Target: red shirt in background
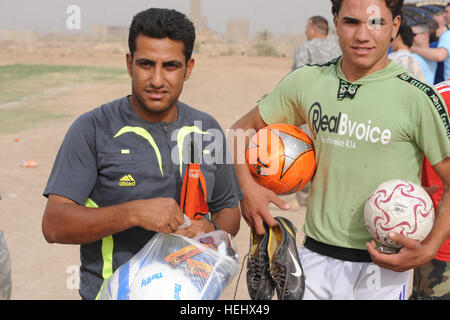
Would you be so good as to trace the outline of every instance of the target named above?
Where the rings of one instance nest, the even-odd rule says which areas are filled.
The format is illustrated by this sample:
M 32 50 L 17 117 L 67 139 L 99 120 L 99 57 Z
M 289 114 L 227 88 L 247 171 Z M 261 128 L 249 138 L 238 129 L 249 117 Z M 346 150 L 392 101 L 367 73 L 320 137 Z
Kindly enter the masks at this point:
M 438 204 L 443 194 L 443 185 L 442 181 L 439 176 L 434 170 L 429 161 L 425 158 L 423 162 L 422 169 L 422 177 L 421 182 L 423 186 L 428 187 L 435 185 L 439 187 L 438 191 L 431 196 L 436 210 L 437 210 Z M 447 109 L 450 104 L 450 80 L 448 80 L 435 85 L 435 87 L 444 99 Z M 435 259 L 443 261 L 450 262 L 450 237 L 444 243 L 438 252 Z

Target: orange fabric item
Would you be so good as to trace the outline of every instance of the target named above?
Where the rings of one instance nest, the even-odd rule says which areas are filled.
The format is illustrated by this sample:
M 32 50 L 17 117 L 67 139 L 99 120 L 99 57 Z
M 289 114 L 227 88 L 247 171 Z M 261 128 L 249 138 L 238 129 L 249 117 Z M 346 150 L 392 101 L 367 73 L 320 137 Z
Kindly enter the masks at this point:
M 206 202 L 207 198 L 207 191 L 205 178 L 201 172 L 199 163 L 190 163 L 187 168 L 184 176 L 182 188 L 181 193 L 180 205 L 182 210 L 189 218 L 194 220 L 199 219 L 206 214 L 210 211 Z

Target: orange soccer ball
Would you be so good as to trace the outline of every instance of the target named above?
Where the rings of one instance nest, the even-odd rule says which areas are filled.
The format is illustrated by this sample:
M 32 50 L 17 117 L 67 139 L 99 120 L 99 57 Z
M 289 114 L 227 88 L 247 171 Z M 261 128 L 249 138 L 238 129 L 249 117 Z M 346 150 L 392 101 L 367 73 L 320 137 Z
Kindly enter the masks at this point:
M 246 160 L 251 172 L 257 183 L 271 190 L 277 194 L 292 194 L 302 189 L 313 177 L 316 169 L 315 154 L 312 141 L 304 131 L 294 125 L 284 124 L 274 124 L 261 129 L 251 137 L 246 152 Z

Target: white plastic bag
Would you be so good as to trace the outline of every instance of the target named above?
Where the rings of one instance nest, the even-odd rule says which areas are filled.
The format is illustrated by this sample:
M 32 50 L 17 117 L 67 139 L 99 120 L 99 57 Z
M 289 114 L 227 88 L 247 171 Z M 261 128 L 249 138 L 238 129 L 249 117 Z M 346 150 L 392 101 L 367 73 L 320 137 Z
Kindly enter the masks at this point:
M 99 300 L 213 300 L 218 299 L 236 274 L 239 266 L 237 252 L 233 248 L 230 235 L 224 231 L 220 230 L 190 238 L 173 234 L 158 233 L 133 257 L 126 263 L 119 267 L 109 279 L 105 281 L 98 296 Z

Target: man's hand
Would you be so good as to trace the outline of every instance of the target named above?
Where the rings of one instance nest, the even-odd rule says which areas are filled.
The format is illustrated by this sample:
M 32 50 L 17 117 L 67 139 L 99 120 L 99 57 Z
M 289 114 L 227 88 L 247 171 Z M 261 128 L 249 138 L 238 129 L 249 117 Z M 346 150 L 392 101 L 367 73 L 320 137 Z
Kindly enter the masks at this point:
M 411 239 L 397 233 L 391 232 L 389 234 L 389 238 L 403 245 L 403 246 L 397 254 L 388 254 L 382 253 L 377 250 L 375 241 L 366 244 L 373 261 L 375 263 L 381 267 L 398 272 L 406 271 L 423 265 L 429 262 L 436 254 L 439 248 L 434 247 L 430 244 L 426 244 L 426 242 L 423 244 L 416 240 Z M 423 187 L 430 196 L 438 191 L 438 186 L 434 185 L 429 187 Z
M 419 241 L 411 239 L 397 233 L 392 232 L 388 235 L 390 239 L 404 245 L 397 254 L 386 254 L 382 253 L 377 250 L 375 241 L 366 244 L 368 251 L 372 258 L 373 262 L 383 268 L 398 272 L 406 271 L 423 265 L 429 262 L 434 257 L 437 252 L 437 249 L 425 244 L 421 245 Z
M 129 203 L 132 208 L 135 219 L 135 224 L 145 229 L 168 234 L 177 230 L 180 225 L 184 223 L 184 215 L 176 201 L 171 198 L 153 198 L 155 199 L 143 200 L 136 200 Z
M 191 238 L 194 237 L 199 234 L 213 232 L 211 231 L 215 231 L 215 228 L 213 224 L 203 217 L 197 220 L 190 220 L 191 224 L 184 228 L 180 228 L 178 229 L 173 233 L 184 236 Z
M 265 234 L 265 229 L 263 225 L 263 220 L 267 223 L 269 227 L 277 226 L 277 223 L 268 209 L 268 205 L 272 203 L 284 210 L 288 210 L 289 206 L 273 192 L 257 184 L 249 172 L 248 165 L 239 161 L 241 155 L 245 155 L 245 150 L 248 145 L 248 137 L 245 141 L 245 146 L 241 143 L 236 135 L 233 140 L 235 167 L 243 195 L 244 196 L 240 203 L 242 216 L 250 227 L 254 228 L 255 232 L 260 235 Z M 269 125 L 262 119 L 258 106 L 256 106 L 234 124 L 233 123 L 232 129 L 237 131 L 248 132 L 248 130 L 255 130 L 255 132 Z
M 273 217 L 268 208 L 269 204 L 273 203 L 281 209 L 286 210 L 290 209 L 289 205 L 275 194 L 274 192 L 252 181 L 248 183 L 245 189 L 243 188 L 244 197 L 241 201 L 241 208 L 242 216 L 250 227 L 254 228 L 255 232 L 260 235 L 265 234 L 265 229 L 262 222 L 265 221 L 269 227 L 273 227 L 277 225 L 276 221 Z

